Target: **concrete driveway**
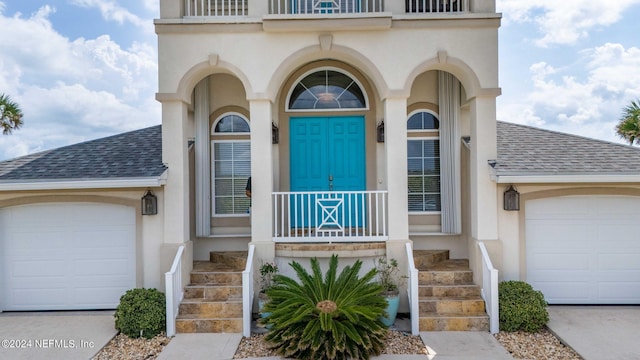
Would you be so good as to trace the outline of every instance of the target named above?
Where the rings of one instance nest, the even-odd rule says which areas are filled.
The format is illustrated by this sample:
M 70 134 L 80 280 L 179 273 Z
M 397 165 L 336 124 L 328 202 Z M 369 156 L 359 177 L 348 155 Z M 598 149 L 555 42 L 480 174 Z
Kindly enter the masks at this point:
M 577 352 L 586 360 L 640 360 L 640 306 L 559 306 L 555 305 L 548 308 L 550 319 L 547 325 L 552 332 Z
M 19 359 L 86 360 L 92 358 L 117 332 L 114 327 L 113 311 L 90 311 L 85 312 L 22 312 L 0 313 L 0 359 Z

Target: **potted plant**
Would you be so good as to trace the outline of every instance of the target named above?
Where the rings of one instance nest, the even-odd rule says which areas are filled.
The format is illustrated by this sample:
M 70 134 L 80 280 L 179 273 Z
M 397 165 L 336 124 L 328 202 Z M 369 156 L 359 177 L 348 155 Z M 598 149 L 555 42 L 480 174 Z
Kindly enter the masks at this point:
M 274 277 L 279 271 L 277 264 L 274 262 L 263 262 L 259 269 L 260 273 L 259 291 L 258 298 L 258 308 L 261 318 L 267 317 L 270 313 L 263 313 L 262 309 L 264 305 L 268 300 L 266 293 L 267 290 L 275 284 Z
M 388 305 L 386 310 L 387 316 L 381 317 L 380 320 L 387 326 L 393 325 L 398 311 L 400 297 L 399 294 L 399 289 L 404 278 L 400 274 L 400 270 L 396 259 L 378 258 L 375 264 L 377 272 L 378 281 L 383 289 L 381 294 L 386 300 Z

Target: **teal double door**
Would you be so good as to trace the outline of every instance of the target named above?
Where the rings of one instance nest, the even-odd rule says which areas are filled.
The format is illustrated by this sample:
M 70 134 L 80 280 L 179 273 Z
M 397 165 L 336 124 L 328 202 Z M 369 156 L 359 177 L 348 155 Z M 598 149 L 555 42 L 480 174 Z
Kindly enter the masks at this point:
M 290 184 L 292 192 L 336 192 L 335 197 L 330 194 L 318 195 L 302 195 L 293 199 L 296 206 L 291 206 L 292 226 L 317 226 L 332 224 L 336 227 L 363 227 L 363 213 L 358 210 L 364 206 L 364 196 L 346 195 L 342 192 L 366 190 L 365 129 L 364 116 L 332 116 L 330 117 L 291 117 L 290 122 Z M 329 215 L 322 206 L 326 205 L 331 207 L 333 203 L 334 211 Z

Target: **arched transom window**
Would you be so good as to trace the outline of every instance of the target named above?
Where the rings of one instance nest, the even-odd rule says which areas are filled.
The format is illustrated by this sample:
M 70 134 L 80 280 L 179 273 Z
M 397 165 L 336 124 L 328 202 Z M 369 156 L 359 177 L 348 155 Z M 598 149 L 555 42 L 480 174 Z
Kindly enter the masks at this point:
M 408 139 L 407 144 L 408 166 L 408 211 L 417 213 L 432 212 L 441 212 L 440 156 L 439 121 L 434 113 L 424 110 L 420 110 L 410 115 L 407 123 Z
M 245 187 L 251 171 L 250 150 L 249 122 L 243 116 L 233 113 L 227 113 L 214 122 L 211 133 L 212 137 L 211 143 L 212 175 L 213 179 L 212 184 L 213 201 L 212 208 L 214 216 L 225 216 L 241 215 L 248 216 L 248 211 L 250 204 L 250 200 L 245 194 Z
M 333 69 L 324 69 L 304 76 L 295 86 L 289 96 L 288 106 L 288 110 L 324 110 L 347 109 L 366 109 L 367 107 L 365 94 L 360 85 L 351 76 Z

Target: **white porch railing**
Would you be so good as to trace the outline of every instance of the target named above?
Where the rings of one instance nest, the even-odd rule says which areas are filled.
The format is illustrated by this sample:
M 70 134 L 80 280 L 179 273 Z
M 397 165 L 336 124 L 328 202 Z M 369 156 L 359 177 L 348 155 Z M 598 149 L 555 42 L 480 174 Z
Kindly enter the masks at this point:
M 274 228 L 273 240 L 279 242 L 299 242 L 308 241 L 312 242 L 371 241 L 384 241 L 388 239 L 387 218 L 387 191 L 353 191 L 347 192 L 332 191 L 328 192 L 273 192 L 273 210 Z
M 408 269 L 408 284 L 407 288 L 411 319 L 411 325 L 412 335 L 419 335 L 419 273 L 415 266 L 413 255 L 412 244 L 408 241 L 406 244 L 406 249 Z
M 185 246 L 181 245 L 178 249 L 169 272 L 165 272 L 165 286 L 166 308 L 166 332 L 168 337 L 175 335 L 176 329 L 176 318 L 178 315 L 179 306 L 184 296 L 182 280 L 182 256 L 184 252 Z
M 271 15 L 303 14 L 344 14 L 365 13 L 380 12 L 384 11 L 383 0 L 270 0 L 269 11 Z
M 493 267 L 485 245 L 483 242 L 479 242 L 478 245 L 482 255 L 482 260 L 483 282 L 481 292 L 483 298 L 485 302 L 486 311 L 489 316 L 490 326 L 490 332 L 494 334 L 499 332 L 499 314 L 498 291 L 498 270 Z
M 243 294 L 243 336 L 249 338 L 251 335 L 252 309 L 254 293 L 254 278 L 253 274 L 255 266 L 255 245 L 249 245 L 247 260 L 245 269 L 242 274 Z
M 469 8 L 469 0 L 405 0 L 406 12 L 409 13 L 460 13 L 467 12 Z
M 184 0 L 185 6 L 185 17 L 229 17 L 248 16 L 248 0 Z

